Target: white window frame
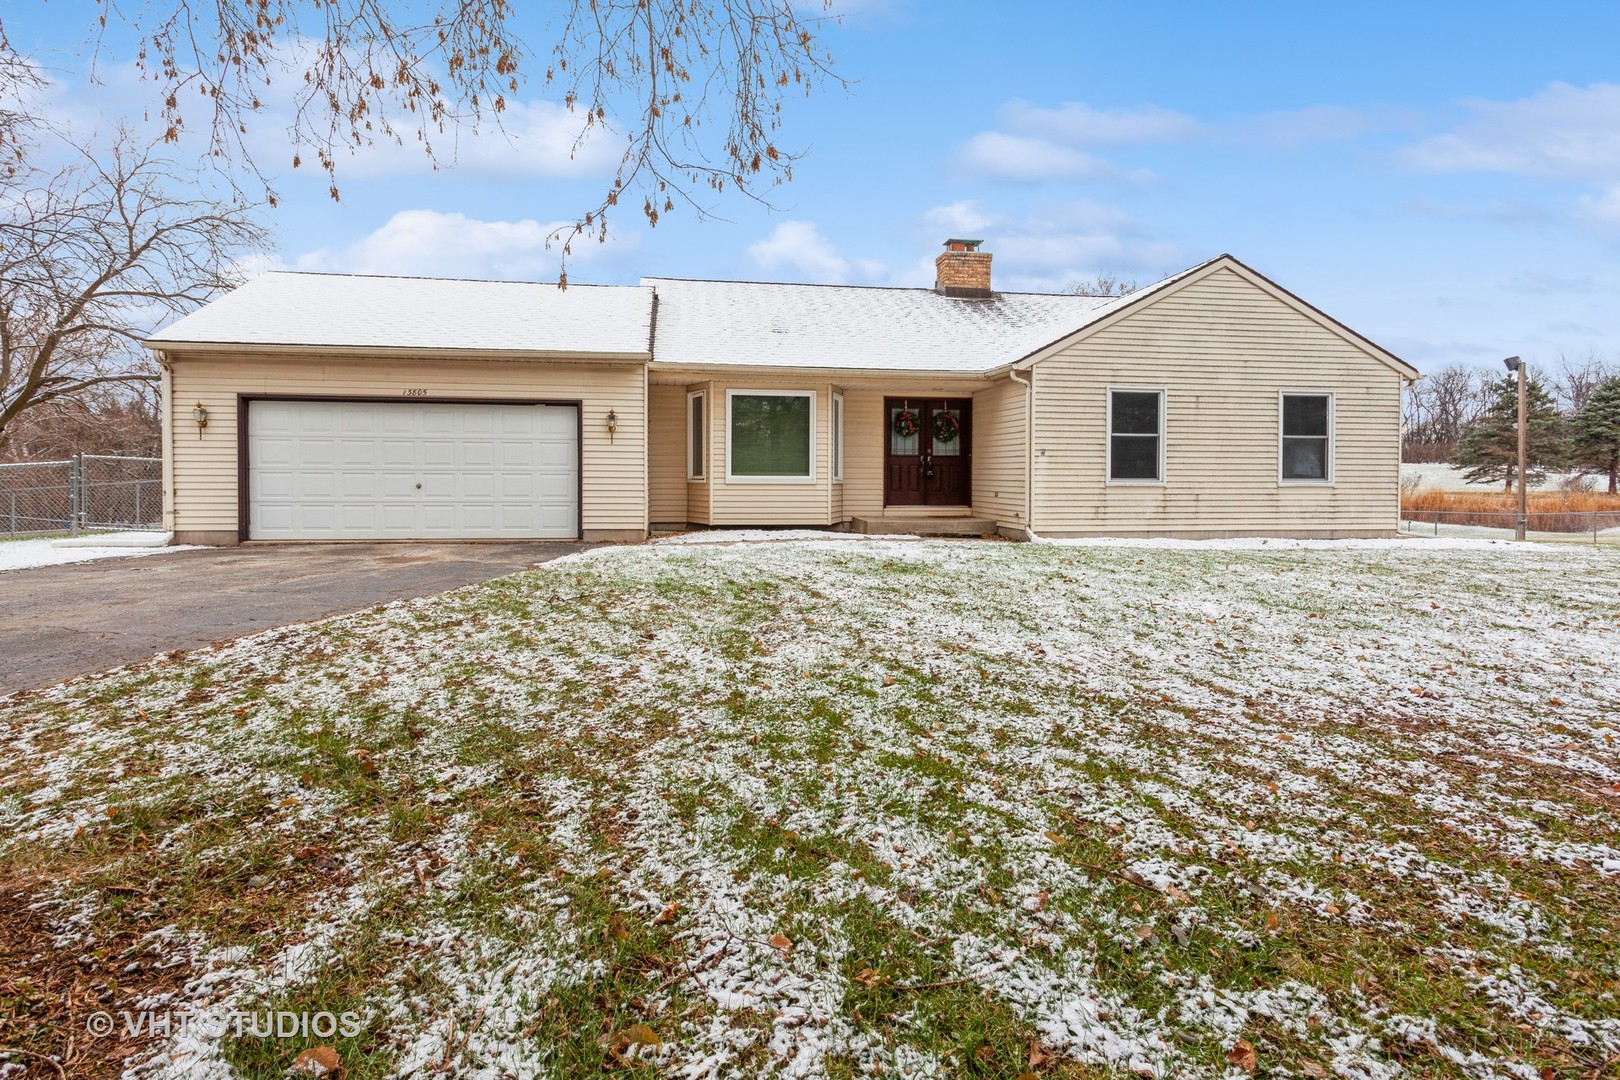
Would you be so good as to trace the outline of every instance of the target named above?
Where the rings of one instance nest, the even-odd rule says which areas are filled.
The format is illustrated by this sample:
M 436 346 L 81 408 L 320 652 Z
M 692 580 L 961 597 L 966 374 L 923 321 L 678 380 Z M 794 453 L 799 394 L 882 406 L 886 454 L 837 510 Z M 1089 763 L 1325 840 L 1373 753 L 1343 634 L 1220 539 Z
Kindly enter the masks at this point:
M 1105 387 L 1105 484 L 1111 486 L 1165 486 L 1167 469 L 1167 387 L 1127 386 L 1110 386 Z M 1159 396 L 1158 420 L 1159 428 L 1157 435 L 1159 452 L 1156 479 L 1116 479 L 1112 477 L 1113 410 L 1113 396 L 1117 393 L 1153 393 Z
M 1293 486 L 1320 487 L 1334 485 L 1336 480 L 1336 394 L 1332 391 L 1308 388 L 1285 389 L 1278 390 L 1277 405 L 1277 479 L 1279 486 Z M 1327 401 L 1326 465 L 1324 478 L 1284 478 L 1283 473 L 1283 457 L 1284 437 L 1283 412 L 1285 399 L 1289 396 L 1325 397 Z
M 844 479 L 844 396 L 836 392 L 831 395 L 829 444 L 830 460 L 830 480 L 835 483 L 842 483 Z
M 817 392 L 812 390 L 795 390 L 728 388 L 726 392 L 726 482 L 740 484 L 812 484 L 816 483 Z M 758 396 L 801 397 L 809 399 L 809 435 L 808 474 L 804 476 L 740 476 L 733 473 L 732 463 L 733 439 L 732 426 L 732 402 L 735 396 Z
M 692 482 L 704 482 L 707 477 L 707 461 L 709 454 L 707 392 L 703 390 L 686 393 L 686 411 L 687 481 Z M 701 400 L 703 409 L 703 431 L 699 434 L 693 431 L 692 415 L 694 399 Z M 694 460 L 698 456 L 693 454 L 694 440 L 694 433 L 703 435 L 701 460 Z

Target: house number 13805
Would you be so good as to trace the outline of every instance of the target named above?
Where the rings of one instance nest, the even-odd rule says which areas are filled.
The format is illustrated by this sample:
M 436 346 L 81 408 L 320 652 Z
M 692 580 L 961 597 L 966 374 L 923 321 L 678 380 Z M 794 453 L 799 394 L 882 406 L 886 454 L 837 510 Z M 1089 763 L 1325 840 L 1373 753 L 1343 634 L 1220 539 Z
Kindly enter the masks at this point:
M 405 388 L 403 391 L 403 396 L 410 397 L 424 397 L 428 395 L 428 390 L 425 388 Z

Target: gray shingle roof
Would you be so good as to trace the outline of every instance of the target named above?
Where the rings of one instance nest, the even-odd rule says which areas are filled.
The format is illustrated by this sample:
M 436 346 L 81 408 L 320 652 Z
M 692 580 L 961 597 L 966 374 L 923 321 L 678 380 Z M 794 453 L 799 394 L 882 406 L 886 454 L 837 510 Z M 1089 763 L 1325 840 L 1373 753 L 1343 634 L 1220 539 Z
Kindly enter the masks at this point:
M 701 364 L 978 373 L 1018 359 L 1079 328 L 1112 302 L 1107 298 L 1061 295 L 1000 293 L 989 299 L 949 299 L 933 290 L 644 278 L 656 291 L 659 299 L 654 360 L 661 364 Z
M 653 291 L 648 287 L 573 285 L 562 291 L 554 284 L 270 271 L 149 337 L 148 344 L 188 343 L 506 351 L 585 354 L 649 354 Z

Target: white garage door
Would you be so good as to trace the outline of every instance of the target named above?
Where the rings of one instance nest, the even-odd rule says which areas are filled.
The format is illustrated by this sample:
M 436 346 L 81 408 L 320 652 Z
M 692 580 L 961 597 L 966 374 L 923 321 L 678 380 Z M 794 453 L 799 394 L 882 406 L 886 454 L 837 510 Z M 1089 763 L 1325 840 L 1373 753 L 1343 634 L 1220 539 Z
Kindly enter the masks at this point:
M 404 539 L 573 538 L 579 534 L 578 411 L 572 406 L 256 400 L 247 404 L 249 532 L 252 539 Z

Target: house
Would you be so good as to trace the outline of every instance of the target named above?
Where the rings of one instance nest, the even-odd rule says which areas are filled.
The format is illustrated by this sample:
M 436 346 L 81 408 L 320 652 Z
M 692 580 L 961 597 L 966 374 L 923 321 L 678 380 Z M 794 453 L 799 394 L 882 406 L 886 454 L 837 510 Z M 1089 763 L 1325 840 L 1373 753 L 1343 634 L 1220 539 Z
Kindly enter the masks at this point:
M 949 240 L 932 290 L 649 278 L 634 286 L 593 286 L 296 273 L 266 273 L 148 339 L 163 371 L 166 520 L 179 543 L 230 544 L 251 540 L 558 538 L 636 540 L 661 527 L 762 526 L 998 531 L 1006 535 L 1382 536 L 1398 529 L 1401 390 L 1418 375 L 1412 367 L 1226 254 L 1120 298 L 995 292 L 979 240 Z

